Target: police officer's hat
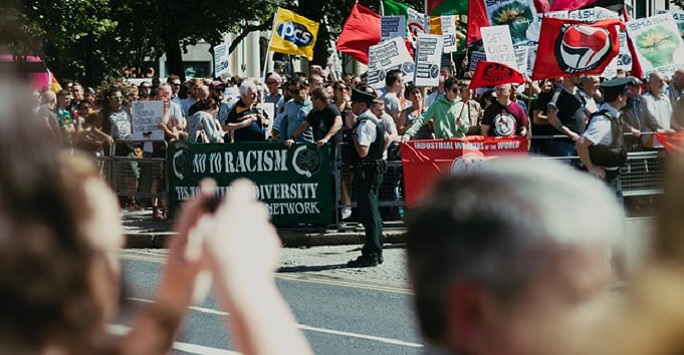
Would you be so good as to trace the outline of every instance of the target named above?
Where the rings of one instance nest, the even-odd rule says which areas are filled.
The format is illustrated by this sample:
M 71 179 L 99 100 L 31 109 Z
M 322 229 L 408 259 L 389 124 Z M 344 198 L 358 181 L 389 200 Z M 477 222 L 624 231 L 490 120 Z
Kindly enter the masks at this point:
M 620 94 L 629 92 L 628 85 L 640 85 L 641 83 L 637 78 L 631 77 L 625 77 L 623 78 L 617 78 L 606 81 L 600 84 L 605 96 L 608 97 L 616 97 Z
M 354 102 L 364 102 L 369 106 L 371 106 L 373 101 L 375 98 L 374 96 L 364 91 L 353 88 L 352 91 L 351 101 Z

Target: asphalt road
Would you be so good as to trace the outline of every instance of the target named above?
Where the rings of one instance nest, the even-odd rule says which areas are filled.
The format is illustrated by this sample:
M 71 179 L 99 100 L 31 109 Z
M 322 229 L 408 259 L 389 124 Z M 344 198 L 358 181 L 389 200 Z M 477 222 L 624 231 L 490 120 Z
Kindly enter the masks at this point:
M 407 289 L 400 285 L 404 284 L 382 276 L 401 266 L 403 250 L 399 248 L 387 254 L 388 261 L 379 268 L 354 270 L 340 269 L 336 263 L 305 268 L 294 266 L 286 267 L 277 276 L 277 285 L 296 316 L 299 323 L 316 354 L 418 354 L 424 351 L 414 323 L 410 305 L 412 295 Z M 201 305 L 192 308 L 181 333 L 174 346 L 174 354 L 235 354 L 235 348 L 231 343 L 223 321 L 225 314 L 218 306 L 213 297 L 209 296 Z M 164 257 L 163 252 L 151 250 L 130 252 L 122 251 L 124 276 L 127 287 L 127 298 L 133 306 L 144 304 L 152 300 Z M 355 247 L 338 247 L 337 259 L 345 259 L 358 252 Z M 309 255 L 320 253 L 330 258 L 331 249 L 325 247 L 300 251 Z M 124 325 L 128 321 L 121 319 L 118 325 Z M 114 327 L 115 331 L 123 331 L 121 327 Z M 286 256 L 283 264 L 288 264 Z

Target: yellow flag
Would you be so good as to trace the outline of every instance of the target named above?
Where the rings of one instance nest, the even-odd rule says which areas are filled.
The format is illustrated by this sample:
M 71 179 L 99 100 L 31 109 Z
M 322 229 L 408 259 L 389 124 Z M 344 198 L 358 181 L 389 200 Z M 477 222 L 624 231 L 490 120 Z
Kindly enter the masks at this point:
M 305 56 L 310 61 L 313 57 L 313 50 L 317 36 L 319 27 L 319 23 L 306 18 L 286 9 L 278 8 L 274 23 L 270 46 L 269 50 L 280 53 Z

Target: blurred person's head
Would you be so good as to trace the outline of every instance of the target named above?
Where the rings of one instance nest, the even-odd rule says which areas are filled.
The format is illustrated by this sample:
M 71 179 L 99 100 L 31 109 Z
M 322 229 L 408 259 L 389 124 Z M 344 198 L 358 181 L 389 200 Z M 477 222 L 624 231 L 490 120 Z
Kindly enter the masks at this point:
M 114 87 L 110 89 L 109 88 L 106 98 L 108 100 L 108 104 L 109 108 L 113 111 L 118 111 L 123 107 L 124 99 L 121 89 L 117 88 L 118 87 Z
M 454 101 L 460 99 L 460 88 L 458 84 L 458 80 L 453 77 L 449 77 L 444 83 L 444 89 L 445 97 L 446 97 L 448 101 Z
M 53 110 L 56 108 L 57 102 L 57 97 L 56 93 L 50 90 L 47 90 L 41 94 L 40 100 L 41 104 L 46 105 L 49 109 Z
M 674 73 L 672 79 L 672 83 L 675 88 L 676 89 L 680 91 L 684 90 L 684 68 L 678 68 Z
M 600 84 L 600 80 L 598 76 L 592 75 L 583 75 L 580 80 L 580 86 L 585 93 L 591 97 L 595 94 Z
M 593 334 L 595 325 L 602 320 L 610 298 L 609 289 L 611 278 L 609 247 L 623 237 L 623 212 L 610 191 L 601 181 L 557 162 L 524 158 L 502 158 L 497 160 L 468 162 L 452 175 L 439 182 L 408 222 L 407 244 L 408 272 L 415 296 L 414 303 L 422 334 L 428 342 L 445 348 L 452 354 L 586 354 L 587 341 Z
M 422 102 L 422 88 L 418 87 L 411 83 L 407 85 L 404 95 L 404 97 L 413 103 Z
M 209 86 L 203 84 L 197 87 L 196 88 L 196 92 L 195 90 L 196 98 L 199 100 L 204 100 L 208 98 L 209 98 L 210 93 Z
M 224 100 L 224 95 L 226 87 L 226 84 L 221 81 L 216 80 L 214 81 L 213 81 L 210 87 L 211 98 L 217 103 L 219 103 Z
M 139 96 L 141 100 L 148 100 L 151 96 L 152 86 L 150 82 L 144 81 L 140 83 L 139 88 Z
M 665 87 L 667 83 L 665 77 L 662 73 L 656 71 L 651 73 L 648 80 L 650 92 L 655 95 L 661 95 L 664 93 Z
M 79 102 L 84 99 L 84 94 L 85 92 L 83 87 L 80 83 L 76 82 L 75 81 L 70 90 L 74 101 Z
M 171 87 L 172 89 L 172 93 L 174 96 L 178 96 L 181 86 L 181 80 L 179 76 L 171 74 L 167 79 L 167 83 L 172 86 Z
M 69 107 L 71 105 L 72 99 L 72 95 L 70 90 L 64 89 L 57 93 L 57 107 L 61 109 L 65 109 Z
M 350 95 L 351 91 L 350 87 L 347 83 L 346 81 L 338 80 L 333 85 L 333 92 L 335 101 L 349 101 L 350 99 Z
M 130 86 L 125 89 L 125 96 L 126 100 L 130 102 L 139 100 L 139 91 L 138 87 L 134 86 Z
M 313 109 L 317 111 L 321 111 L 331 103 L 332 97 L 328 89 L 323 87 L 312 89 L 310 94 L 312 103 Z
M 156 100 L 159 100 L 165 102 L 169 102 L 171 99 L 173 90 L 171 85 L 167 83 L 161 83 L 157 88 L 157 93 Z
M 400 69 L 394 69 L 387 72 L 385 78 L 385 87 L 387 91 L 393 93 L 398 94 L 401 90 L 403 86 L 402 73 Z
M 253 104 L 257 102 L 257 91 L 258 89 L 256 85 L 253 80 L 249 79 L 244 79 L 239 87 L 239 91 L 241 99 L 245 105 L 245 106 L 249 107 Z
M 48 127 L 30 116 L 31 95 L 17 95 L 17 90 L 23 89 L 20 85 L 8 86 L 0 84 L 0 96 L 4 99 L 0 109 L 0 152 L 4 157 L 0 175 L 0 348 L 15 354 L 88 354 L 101 353 L 99 348 L 105 333 L 107 311 L 98 297 L 98 287 L 109 288 L 109 281 L 103 272 L 102 259 L 98 258 L 99 249 L 91 242 L 87 225 L 95 212 L 92 206 L 85 203 L 86 188 L 81 180 L 71 179 L 59 155 L 61 150 L 57 142 L 43 138 L 49 135 Z M 119 211 L 115 203 L 106 213 L 117 218 Z M 94 207 L 108 202 L 96 199 Z M 98 225 L 98 228 L 107 228 L 111 225 Z M 27 151 L 21 147 L 31 146 Z M 98 175 L 97 181 L 104 185 Z
M 510 101 L 512 91 L 512 87 L 511 84 L 503 84 L 501 85 L 497 85 L 495 88 L 496 97 L 498 102 L 503 105 L 507 105 Z
M 281 76 L 277 73 L 276 72 L 272 72 L 266 76 L 266 80 L 265 82 L 268 89 L 269 94 L 272 95 L 276 95 L 280 94 L 280 87 L 282 84 L 282 80 Z
M 307 79 L 300 77 L 296 77 L 291 79 L 289 83 L 289 90 L 290 94 L 295 102 L 300 104 L 304 103 L 308 96 L 309 90 L 309 84 Z
M 324 83 L 324 80 L 322 76 L 318 74 L 313 74 L 315 75 L 311 75 L 310 80 L 310 85 L 311 89 L 317 88 L 319 87 L 323 87 Z
M 385 112 L 385 104 L 383 100 L 381 99 L 374 99 L 372 103 L 371 109 L 371 113 L 372 113 L 378 118 L 382 118 Z

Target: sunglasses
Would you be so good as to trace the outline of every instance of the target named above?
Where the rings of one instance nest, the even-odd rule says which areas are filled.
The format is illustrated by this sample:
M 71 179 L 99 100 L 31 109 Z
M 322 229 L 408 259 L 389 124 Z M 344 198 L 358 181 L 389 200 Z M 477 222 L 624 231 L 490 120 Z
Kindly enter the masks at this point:
M 347 87 L 340 87 L 339 86 L 338 91 L 349 91 L 349 88 Z
M 141 89 L 151 89 L 151 86 L 142 86 Z
M 110 96 L 110 99 L 122 99 L 125 97 L 118 95 L 120 96 Z
M 182 85 L 179 83 L 172 83 L 171 85 L 175 87 L 179 87 Z

